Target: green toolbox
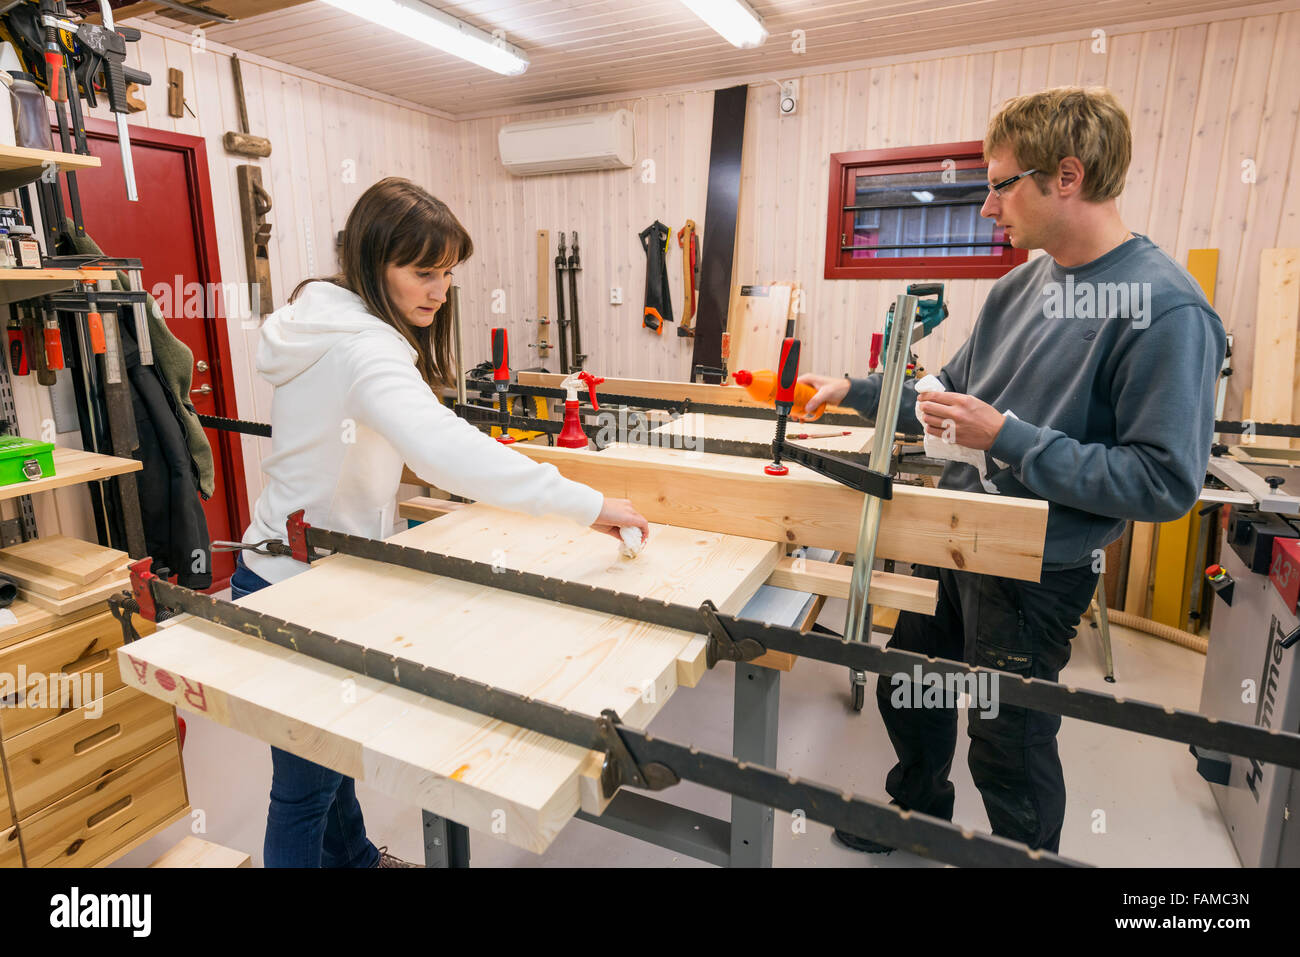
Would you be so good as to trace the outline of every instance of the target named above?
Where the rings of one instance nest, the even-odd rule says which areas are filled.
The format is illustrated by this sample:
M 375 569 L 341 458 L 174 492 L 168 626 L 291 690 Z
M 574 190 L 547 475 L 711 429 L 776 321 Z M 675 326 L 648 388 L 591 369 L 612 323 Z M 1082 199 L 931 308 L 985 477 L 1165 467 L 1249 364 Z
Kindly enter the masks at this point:
M 42 478 L 52 477 L 55 473 L 53 461 L 54 444 L 13 436 L 0 436 L 0 486 L 22 483 Z

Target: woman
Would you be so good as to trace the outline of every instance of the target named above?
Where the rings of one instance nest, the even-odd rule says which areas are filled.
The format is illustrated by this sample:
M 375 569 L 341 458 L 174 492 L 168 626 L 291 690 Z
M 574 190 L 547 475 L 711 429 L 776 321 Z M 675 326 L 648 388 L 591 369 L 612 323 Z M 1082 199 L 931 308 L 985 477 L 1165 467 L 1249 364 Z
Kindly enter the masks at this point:
M 287 305 L 270 316 L 262 328 L 256 367 L 275 388 L 272 404 L 273 452 L 262 464 L 266 482 L 243 540 L 248 543 L 284 536 L 286 516 L 304 505 L 309 524 L 379 539 L 393 533 L 397 491 L 404 463 L 433 486 L 495 506 L 535 514 L 556 514 L 619 537 L 619 528 L 632 525 L 648 536 L 647 522 L 626 500 L 606 499 L 596 490 L 563 478 L 557 470 L 500 445 L 443 407 L 433 392 L 452 379 L 450 314 L 445 307 L 453 267 L 472 255 L 471 239 L 447 206 L 410 181 L 390 177 L 367 189 L 350 213 L 343 234 L 340 276 L 300 283 Z M 264 851 L 266 867 L 351 867 L 402 866 L 368 841 L 352 779 L 272 747 L 273 776 Z M 231 578 L 235 599 L 307 569 L 292 558 L 249 553 Z

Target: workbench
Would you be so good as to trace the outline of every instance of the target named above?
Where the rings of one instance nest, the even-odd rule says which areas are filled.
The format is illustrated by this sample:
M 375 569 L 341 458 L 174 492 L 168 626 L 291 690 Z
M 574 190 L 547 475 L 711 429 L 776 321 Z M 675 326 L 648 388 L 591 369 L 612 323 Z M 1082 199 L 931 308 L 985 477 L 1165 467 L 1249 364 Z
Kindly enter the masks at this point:
M 426 810 L 427 862 L 448 858 L 448 820 L 541 853 L 575 814 L 718 864 L 770 865 L 773 811 L 734 799 L 730 822 L 711 819 L 636 792 L 600 793 L 601 755 L 401 689 L 196 618 L 182 615 L 121 651 L 123 679 L 141 690 L 343 773 Z M 522 444 L 516 448 L 614 496 L 629 496 L 654 524 L 648 547 L 634 560 L 620 558 L 613 539 L 556 518 L 532 518 L 473 504 L 392 536 L 400 544 L 684 604 L 713 600 L 723 612 L 754 614 L 781 623 L 801 621 L 814 586 L 823 594 L 846 593 L 848 569 L 805 558 L 795 566 L 785 550 L 796 543 L 841 552 L 855 535 L 863 495 L 799 467 L 777 483 L 762 477 L 762 461 L 666 449 L 612 448 L 597 454 Z M 679 686 L 693 687 L 705 672 L 704 637 L 339 554 L 317 561 L 304 572 L 240 600 L 239 604 L 342 638 L 591 715 L 610 707 L 631 726 L 646 727 Z M 886 511 L 879 556 L 1037 578 L 1046 523 L 1046 503 L 899 486 Z M 775 760 L 781 659 L 736 665 L 734 748 L 737 756 L 771 766 Z M 873 600 L 923 611 L 934 609 L 934 583 L 875 572 Z M 765 585 L 773 578 L 798 590 L 783 594 Z M 608 473 L 582 478 L 593 467 Z

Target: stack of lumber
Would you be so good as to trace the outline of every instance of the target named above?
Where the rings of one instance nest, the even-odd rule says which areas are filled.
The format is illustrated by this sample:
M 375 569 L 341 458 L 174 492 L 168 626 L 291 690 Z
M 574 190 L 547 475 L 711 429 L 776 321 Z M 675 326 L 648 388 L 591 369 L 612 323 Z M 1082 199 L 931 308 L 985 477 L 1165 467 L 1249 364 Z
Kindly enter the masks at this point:
M 19 588 L 21 597 L 10 609 L 16 621 L 0 622 L 0 640 L 4 640 L 4 629 L 20 624 L 23 616 L 31 616 L 33 609 L 63 616 L 97 605 L 113 594 L 129 587 L 128 558 L 125 552 L 58 535 L 54 535 L 0 549 L 0 574 L 14 581 Z

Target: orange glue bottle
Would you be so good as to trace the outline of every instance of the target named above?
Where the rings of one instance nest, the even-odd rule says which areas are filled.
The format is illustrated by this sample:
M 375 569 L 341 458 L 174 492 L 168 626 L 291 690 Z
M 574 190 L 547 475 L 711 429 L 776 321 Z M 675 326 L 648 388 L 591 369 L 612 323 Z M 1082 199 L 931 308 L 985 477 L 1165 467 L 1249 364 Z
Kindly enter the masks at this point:
M 733 375 L 736 384 L 744 388 L 753 399 L 769 407 L 775 407 L 779 383 L 775 371 L 764 369 L 755 371 L 737 370 Z M 809 417 L 805 412 L 806 403 L 816 394 L 816 389 L 806 384 L 800 383 L 795 386 L 793 417 L 813 421 L 819 418 L 825 410 L 825 404 Z

